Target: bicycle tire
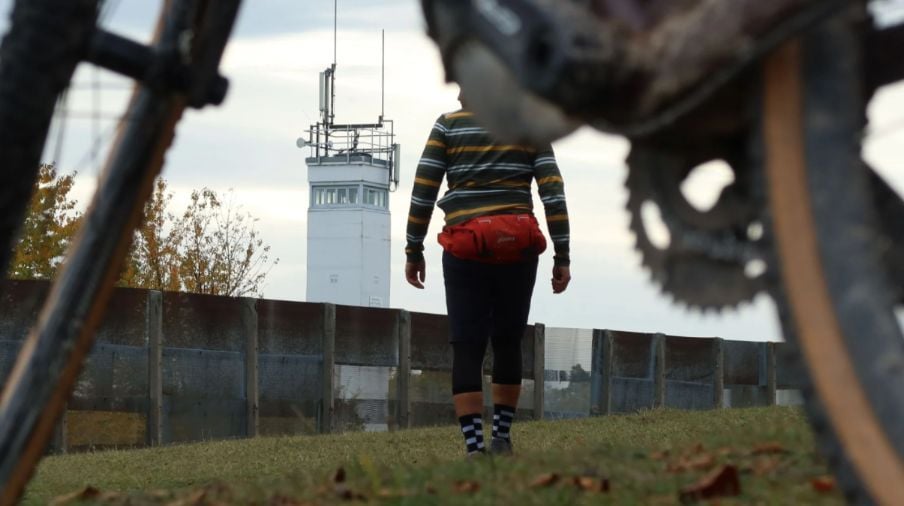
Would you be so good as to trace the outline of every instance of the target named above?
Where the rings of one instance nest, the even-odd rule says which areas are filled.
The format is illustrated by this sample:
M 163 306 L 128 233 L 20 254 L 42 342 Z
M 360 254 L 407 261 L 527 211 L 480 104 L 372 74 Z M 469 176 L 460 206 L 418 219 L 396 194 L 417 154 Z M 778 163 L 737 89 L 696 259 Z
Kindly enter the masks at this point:
M 894 365 L 904 361 L 904 339 L 894 314 L 896 288 L 890 285 L 883 260 L 882 233 L 869 171 L 861 159 L 859 139 L 864 125 L 866 92 L 863 88 L 862 50 L 856 9 L 825 23 L 770 57 L 765 66 L 764 123 L 763 133 L 770 212 L 775 236 L 782 290 L 776 297 L 786 337 L 795 344 L 806 363 L 810 383 L 804 390 L 807 409 L 816 438 L 849 502 L 860 504 L 899 504 L 904 498 L 904 427 L 900 423 L 904 409 L 904 372 Z
M 13 248 L 17 230 L 23 219 L 37 174 L 41 155 L 57 99 L 68 85 L 78 63 L 86 52 L 97 17 L 97 0 L 17 0 L 12 10 L 10 29 L 0 48 L 0 150 L 4 166 L 0 174 L 0 270 L 5 273 Z
M 136 226 L 175 133 L 175 128 L 188 104 L 221 99 L 225 89 L 215 72 L 236 16 L 240 0 L 165 1 L 154 39 L 156 47 L 182 50 L 179 44 L 189 29 L 193 37 L 190 54 L 179 54 L 195 67 L 214 72 L 199 72 L 186 88 L 163 89 L 159 86 L 137 86 L 129 105 L 128 121 L 122 122 L 96 192 L 64 267 L 55 280 L 35 327 L 29 334 L 0 399 L 0 506 L 14 504 L 22 494 L 50 438 L 53 427 L 64 409 L 83 363 L 93 343 L 94 332 L 102 317 Z

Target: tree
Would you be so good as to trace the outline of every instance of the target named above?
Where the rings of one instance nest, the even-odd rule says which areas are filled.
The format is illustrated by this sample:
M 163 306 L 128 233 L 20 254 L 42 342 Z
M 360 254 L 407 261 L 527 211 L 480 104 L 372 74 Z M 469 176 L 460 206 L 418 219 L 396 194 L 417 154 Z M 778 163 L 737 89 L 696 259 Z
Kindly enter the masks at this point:
M 81 215 L 76 209 L 77 201 L 69 197 L 73 186 L 75 174 L 59 175 L 55 164 L 42 164 L 39 169 L 38 177 L 32 189 L 32 195 L 16 247 L 8 276 L 13 279 L 48 279 L 52 277 L 63 260 L 64 256 L 80 224 Z
M 179 270 L 180 260 L 180 246 L 182 239 L 179 229 L 174 226 L 175 217 L 168 210 L 172 197 L 172 193 L 167 192 L 167 181 L 160 177 L 156 182 L 150 199 L 145 205 L 142 222 L 134 234 L 132 243 L 118 285 L 150 289 L 176 291 L 181 289 Z
M 591 380 L 590 373 L 582 368 L 581 364 L 575 364 L 572 368 L 569 377 L 569 381 L 575 383 L 588 382 Z
M 262 295 L 262 286 L 271 267 L 278 263 L 278 258 L 269 264 L 270 245 L 265 245 L 254 225 L 257 220 L 234 205 L 232 197 L 224 204 L 213 190 L 206 188 L 192 192 L 190 203 L 177 224 L 177 228 L 183 239 L 179 272 L 184 291 L 229 296 Z
M 167 182 L 161 178 L 156 181 L 150 200 L 145 204 L 143 220 L 136 230 L 118 282 L 119 286 L 231 296 L 262 295 L 263 284 L 270 270 L 279 260 L 270 261 L 270 245 L 265 245 L 254 225 L 257 220 L 234 204 L 232 196 L 224 204 L 213 190 L 206 188 L 192 192 L 190 202 L 182 215 L 176 216 L 170 211 L 173 195 L 168 190 Z M 53 163 L 40 166 L 38 177 L 9 271 L 9 277 L 16 279 L 50 279 L 64 260 L 64 255 L 81 223 L 82 216 L 76 209 L 78 202 L 70 197 L 75 174 L 59 175 Z

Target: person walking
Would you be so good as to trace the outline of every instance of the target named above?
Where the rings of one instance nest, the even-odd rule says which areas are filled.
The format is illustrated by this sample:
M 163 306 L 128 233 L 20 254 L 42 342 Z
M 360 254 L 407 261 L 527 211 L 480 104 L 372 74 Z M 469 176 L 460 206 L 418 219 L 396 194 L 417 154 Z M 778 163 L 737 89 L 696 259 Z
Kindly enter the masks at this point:
M 522 365 L 521 341 L 525 332 L 537 270 L 538 256 L 546 249 L 546 241 L 533 214 L 531 184 L 535 179 L 545 211 L 547 225 L 555 253 L 551 283 L 554 294 L 564 292 L 570 282 L 569 225 L 563 182 L 551 146 L 538 149 L 528 146 L 497 143 L 476 121 L 463 103 L 461 110 L 441 115 L 433 126 L 416 171 L 408 219 L 405 276 L 410 285 L 423 290 L 426 274 L 424 242 L 435 204 L 445 212 L 445 225 L 438 239 L 444 250 L 442 259 L 451 346 L 453 350 L 452 379 L 453 402 L 469 456 L 486 453 L 483 430 L 482 366 L 488 340 L 493 346 L 492 393 L 494 409 L 490 452 L 500 454 L 512 454 L 511 429 L 521 389 Z M 449 189 L 437 203 L 437 195 L 445 177 Z

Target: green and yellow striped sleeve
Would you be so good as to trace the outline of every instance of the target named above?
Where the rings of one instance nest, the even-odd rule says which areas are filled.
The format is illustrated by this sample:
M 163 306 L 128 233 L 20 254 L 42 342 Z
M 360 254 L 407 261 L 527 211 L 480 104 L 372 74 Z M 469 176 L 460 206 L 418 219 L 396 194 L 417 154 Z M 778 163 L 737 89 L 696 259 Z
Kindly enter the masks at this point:
M 424 260 L 423 252 L 424 246 L 424 241 L 440 188 L 447 169 L 446 138 L 447 129 L 443 115 L 436 122 L 431 132 L 416 170 L 407 225 L 407 236 L 406 256 L 408 262 L 420 262 Z
M 554 263 L 558 266 L 568 266 L 570 262 L 569 250 L 570 246 L 570 227 L 564 189 L 564 182 L 556 162 L 552 149 L 548 148 L 537 153 L 533 161 L 534 176 L 538 186 L 538 191 L 544 207 L 549 234 L 554 246 Z

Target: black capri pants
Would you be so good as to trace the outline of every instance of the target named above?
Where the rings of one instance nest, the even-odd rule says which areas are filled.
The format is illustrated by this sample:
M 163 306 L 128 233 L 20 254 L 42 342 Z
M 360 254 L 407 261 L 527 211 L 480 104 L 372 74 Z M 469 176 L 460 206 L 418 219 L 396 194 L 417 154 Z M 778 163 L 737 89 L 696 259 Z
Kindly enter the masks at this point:
M 450 339 L 453 349 L 452 381 L 454 394 L 482 391 L 482 364 L 488 341 L 492 343 L 494 358 L 492 378 L 494 384 L 511 385 L 520 385 L 522 369 L 521 341 L 525 332 L 536 275 L 538 262 L 536 257 L 521 262 L 506 264 L 494 264 L 460 259 L 444 251 L 443 258 L 447 311 L 450 328 Z

